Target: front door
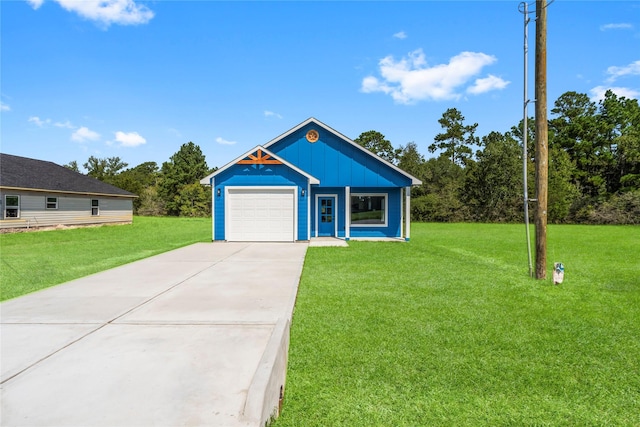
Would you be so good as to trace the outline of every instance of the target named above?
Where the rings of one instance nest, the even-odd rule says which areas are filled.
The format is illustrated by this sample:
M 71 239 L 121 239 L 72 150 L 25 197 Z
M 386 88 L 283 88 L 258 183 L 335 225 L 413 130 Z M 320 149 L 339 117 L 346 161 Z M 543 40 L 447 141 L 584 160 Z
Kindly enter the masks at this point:
M 335 197 L 318 197 L 318 236 L 335 236 Z

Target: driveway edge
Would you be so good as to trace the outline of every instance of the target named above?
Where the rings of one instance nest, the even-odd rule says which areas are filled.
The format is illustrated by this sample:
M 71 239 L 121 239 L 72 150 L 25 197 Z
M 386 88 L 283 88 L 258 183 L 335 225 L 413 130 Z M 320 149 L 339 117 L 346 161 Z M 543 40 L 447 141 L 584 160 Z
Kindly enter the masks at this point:
M 285 385 L 290 334 L 290 320 L 281 317 L 277 321 L 249 388 L 242 415 L 243 419 L 253 423 L 257 422 L 257 426 L 265 426 L 271 420 L 278 416 L 281 408 Z

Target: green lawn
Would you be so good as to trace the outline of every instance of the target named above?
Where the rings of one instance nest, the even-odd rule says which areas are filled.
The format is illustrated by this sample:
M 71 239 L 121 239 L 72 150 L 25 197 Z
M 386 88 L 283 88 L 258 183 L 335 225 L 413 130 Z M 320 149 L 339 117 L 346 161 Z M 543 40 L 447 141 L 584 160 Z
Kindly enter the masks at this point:
M 108 226 L 0 235 L 0 300 L 8 299 L 40 289 L 111 268 L 193 243 L 211 241 L 211 218 L 176 218 L 135 217 L 132 225 Z
M 549 426 L 640 426 L 640 227 L 608 226 L 550 226 L 548 232 L 549 279 L 554 260 L 566 264 L 565 282 L 560 285 L 528 279 L 524 226 L 473 224 L 413 224 L 411 243 L 350 242 L 350 248 L 309 247 L 294 314 L 284 410 L 274 426 L 476 426 L 480 425 Z

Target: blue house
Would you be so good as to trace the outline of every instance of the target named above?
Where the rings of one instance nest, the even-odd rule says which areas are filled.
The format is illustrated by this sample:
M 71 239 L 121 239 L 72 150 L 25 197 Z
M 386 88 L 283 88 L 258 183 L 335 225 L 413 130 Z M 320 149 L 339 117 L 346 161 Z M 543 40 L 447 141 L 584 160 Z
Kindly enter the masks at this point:
M 379 237 L 410 238 L 410 186 L 421 184 L 421 181 L 372 153 L 317 119 L 310 118 L 269 142 L 255 147 L 200 181 L 212 187 L 213 240 L 242 241 L 305 241 L 315 237 L 328 236 L 347 239 Z

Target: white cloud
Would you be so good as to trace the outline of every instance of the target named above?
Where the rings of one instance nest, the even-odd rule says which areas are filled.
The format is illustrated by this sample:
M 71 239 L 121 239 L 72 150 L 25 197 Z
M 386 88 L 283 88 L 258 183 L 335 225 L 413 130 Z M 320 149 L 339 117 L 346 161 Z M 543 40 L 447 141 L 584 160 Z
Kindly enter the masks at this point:
M 274 117 L 280 119 L 284 118 L 279 114 L 278 113 L 266 110 L 264 112 L 264 116 L 267 117 Z
M 216 140 L 217 143 L 224 145 L 233 145 L 237 143 L 236 141 L 232 141 L 226 140 L 221 137 L 217 137 Z
M 393 35 L 394 38 L 401 39 L 405 39 L 407 38 L 407 34 L 403 31 L 401 31 L 394 34 Z
M 96 140 L 100 138 L 100 134 L 89 129 L 83 126 L 78 129 L 72 133 L 71 138 L 73 141 L 82 143 L 83 142 Z
M 604 99 L 605 94 L 607 90 L 611 90 L 614 93 L 619 97 L 624 97 L 628 99 L 640 99 L 640 91 L 635 90 L 630 88 L 620 87 L 601 86 L 597 86 L 590 90 L 591 96 L 591 100 L 595 102 L 599 101 Z
M 146 5 L 137 4 L 135 0 L 55 0 L 61 7 L 70 12 L 73 12 L 86 19 L 95 21 L 107 27 L 112 24 L 127 25 L 133 25 L 144 24 L 148 22 L 154 17 L 154 13 Z M 42 4 L 44 0 L 27 0 L 34 9 L 38 9 Z
M 128 147 L 135 147 L 146 143 L 146 139 L 140 135 L 136 132 L 130 132 L 126 133 L 118 130 L 115 134 L 116 136 L 115 141 L 120 143 L 121 146 Z
M 372 76 L 365 77 L 362 82 L 361 91 L 365 93 L 380 92 L 391 95 L 394 100 L 399 103 L 408 104 L 423 100 L 444 100 L 459 99 L 461 95 L 457 90 L 468 83 L 470 79 L 481 72 L 484 67 L 493 63 L 497 60 L 495 56 L 477 52 L 463 52 L 451 58 L 448 64 L 440 64 L 428 67 L 423 50 L 419 49 L 410 53 L 397 62 L 392 56 L 388 56 L 378 61 L 382 80 Z M 487 82 L 497 84 L 494 79 Z M 488 90 L 498 89 L 499 85 Z
M 33 123 L 39 127 L 43 127 L 51 123 L 51 120 L 49 119 L 42 120 L 37 116 L 32 116 L 30 117 L 29 117 L 28 121 Z
M 619 67 L 617 66 L 610 66 L 606 72 L 609 76 L 606 81 L 610 83 L 621 77 L 627 75 L 640 75 L 640 59 L 626 66 Z
M 621 29 L 633 29 L 633 25 L 628 23 L 609 23 L 611 24 L 607 24 L 600 26 L 600 30 L 603 31 Z
M 487 76 L 489 77 L 477 79 L 476 80 L 473 86 L 467 88 L 467 93 L 475 95 L 481 94 L 493 90 L 500 90 L 505 88 L 510 82 L 502 79 L 502 78 L 492 75 Z
M 68 120 L 64 122 L 56 122 L 55 121 L 54 126 L 61 128 L 71 129 L 75 129 L 75 125 L 74 127 Z
M 31 6 L 34 10 L 37 10 L 44 2 L 44 0 L 26 0 Z
M 11 111 L 11 109 L 9 105 L 5 104 L 5 103 L 0 101 L 0 111 Z

